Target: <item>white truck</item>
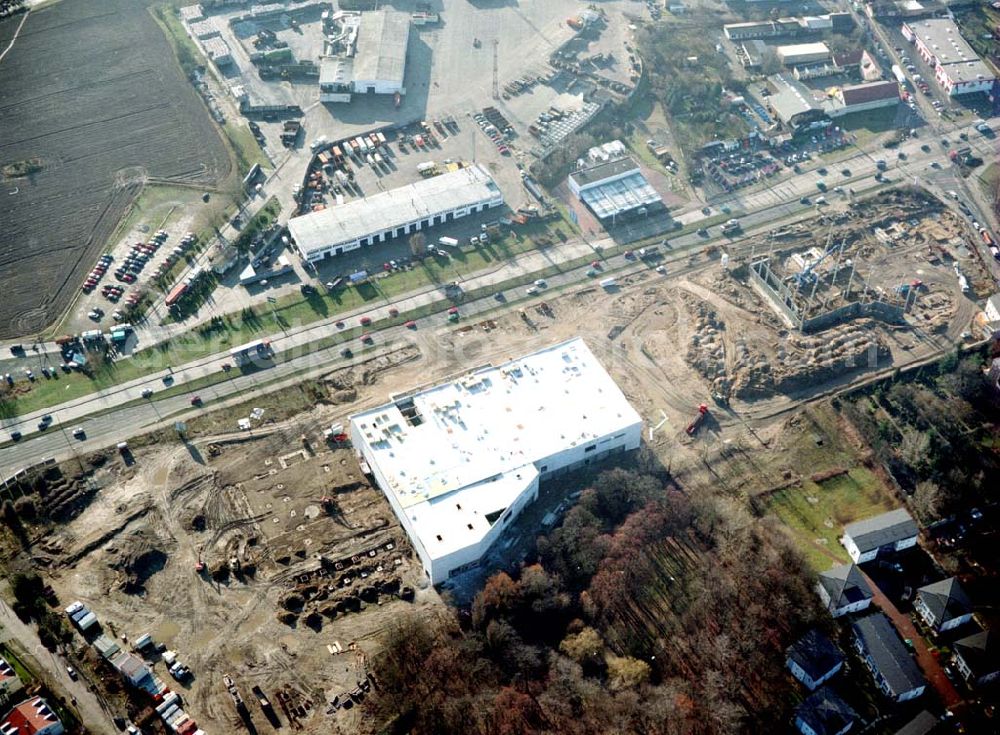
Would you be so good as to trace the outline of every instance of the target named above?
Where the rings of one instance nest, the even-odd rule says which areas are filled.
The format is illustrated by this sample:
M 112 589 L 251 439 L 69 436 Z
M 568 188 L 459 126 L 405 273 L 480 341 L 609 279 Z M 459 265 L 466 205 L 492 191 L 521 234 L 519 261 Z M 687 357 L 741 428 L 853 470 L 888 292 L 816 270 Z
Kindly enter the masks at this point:
M 741 231 L 741 225 L 739 219 L 731 218 L 722 226 L 721 230 L 723 234 L 731 234 Z

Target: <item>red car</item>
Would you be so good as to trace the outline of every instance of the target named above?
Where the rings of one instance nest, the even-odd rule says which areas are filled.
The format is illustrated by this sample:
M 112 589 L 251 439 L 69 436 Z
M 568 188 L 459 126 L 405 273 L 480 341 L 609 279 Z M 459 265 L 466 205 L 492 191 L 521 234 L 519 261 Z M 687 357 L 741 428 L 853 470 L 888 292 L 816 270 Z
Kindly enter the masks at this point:
M 396 317 L 400 314 L 399 313 L 398 309 L 393 307 L 394 308 L 390 308 L 388 314 L 392 317 Z
M 135 274 L 129 273 L 125 273 L 122 277 L 123 282 L 131 283 L 135 282 L 136 278 Z
M 453 306 L 448 309 L 448 314 L 457 314 L 459 310 L 458 311 L 458 307 L 454 306 Z
M 370 344 L 374 341 L 371 335 L 367 333 L 363 333 L 360 338 L 363 343 Z
M 363 326 L 367 326 L 371 324 L 372 320 L 369 316 L 365 316 L 360 318 L 360 324 Z
M 197 395 L 190 397 L 190 403 L 194 406 L 198 406 L 202 405 L 202 399 Z
M 412 329 L 416 329 L 417 325 L 415 321 L 411 320 L 408 321 L 403 324 L 407 328 Z

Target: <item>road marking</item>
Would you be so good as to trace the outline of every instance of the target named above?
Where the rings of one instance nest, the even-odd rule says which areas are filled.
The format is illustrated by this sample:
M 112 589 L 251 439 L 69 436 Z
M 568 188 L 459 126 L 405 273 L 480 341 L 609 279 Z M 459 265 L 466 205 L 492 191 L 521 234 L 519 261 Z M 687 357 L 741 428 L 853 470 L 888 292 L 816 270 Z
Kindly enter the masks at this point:
M 0 55 L 0 63 L 13 47 L 25 23 L 30 12 L 28 9 L 25 13 L 22 19 L 10 41 L 7 47 Z

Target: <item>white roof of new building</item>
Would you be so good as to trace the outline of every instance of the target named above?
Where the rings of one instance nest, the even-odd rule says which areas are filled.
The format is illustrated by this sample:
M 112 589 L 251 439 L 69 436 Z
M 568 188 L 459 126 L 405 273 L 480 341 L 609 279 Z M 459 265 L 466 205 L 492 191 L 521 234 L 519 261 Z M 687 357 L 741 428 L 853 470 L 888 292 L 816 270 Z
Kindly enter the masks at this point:
M 326 85 L 338 84 L 347 85 L 353 81 L 354 77 L 354 62 L 353 58 L 347 57 L 323 57 L 320 62 L 320 70 L 319 85 Z
M 305 255 L 343 243 L 349 243 L 372 234 L 400 227 L 406 224 L 500 197 L 499 188 L 487 172 L 479 165 L 473 165 L 462 169 L 419 181 L 409 185 L 290 219 L 288 228 L 300 251 Z
M 821 42 L 808 43 L 788 45 L 783 45 L 776 48 L 778 55 L 783 57 L 818 54 L 829 54 L 829 49 L 825 43 Z
M 993 80 L 995 76 L 991 69 L 981 60 L 977 59 L 972 61 L 944 64 L 942 68 L 944 72 L 951 81 L 955 83 Z
M 393 495 L 429 554 L 436 558 L 480 541 L 499 516 L 534 480 L 538 472 L 535 462 L 635 425 L 642 420 L 622 392 L 580 337 L 500 365 L 480 368 L 449 382 L 394 398 L 394 402 L 351 417 L 356 439 L 366 444 L 366 456 L 388 484 L 383 491 Z
M 410 23 L 410 14 L 393 10 L 384 10 L 376 12 L 362 12 L 357 41 L 357 47 L 354 63 L 354 77 L 359 80 L 368 81 L 375 80 L 396 83 L 401 86 L 403 81 Z
M 954 21 L 944 18 L 936 18 L 908 23 L 910 28 L 941 64 L 948 64 L 963 61 L 970 61 L 979 60 L 978 55 L 971 46 L 962 36 L 958 27 Z

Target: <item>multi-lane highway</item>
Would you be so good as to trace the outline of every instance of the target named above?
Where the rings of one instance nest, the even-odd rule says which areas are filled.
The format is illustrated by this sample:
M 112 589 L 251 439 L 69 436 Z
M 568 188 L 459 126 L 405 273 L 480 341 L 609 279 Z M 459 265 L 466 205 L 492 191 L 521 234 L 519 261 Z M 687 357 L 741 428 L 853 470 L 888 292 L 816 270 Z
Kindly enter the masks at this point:
M 375 343 L 371 350 L 383 350 L 419 339 L 426 349 L 434 340 L 427 335 L 446 324 L 441 291 L 433 289 L 400 298 L 392 303 L 336 316 L 271 337 L 278 357 L 272 365 L 248 374 L 232 371 L 221 381 L 220 364 L 229 360 L 228 351 L 169 368 L 49 409 L 3 421 L 0 454 L 0 476 L 47 458 L 62 459 L 82 451 L 112 444 L 203 409 L 191 405 L 192 392 L 183 390 L 184 385 L 211 377 L 218 383 L 197 389 L 206 410 L 250 397 L 257 391 L 268 391 L 351 362 L 340 354 L 345 342 L 360 356 L 365 355 L 355 334 L 348 338 L 348 329 L 359 324 L 360 316 L 370 317 L 375 324 L 397 324 L 373 332 Z M 818 196 L 817 180 L 823 177 L 829 188 L 829 206 L 836 207 L 848 201 L 852 189 L 860 193 L 886 184 L 875 181 L 876 160 L 883 156 L 890 165 L 885 177 L 892 183 L 925 180 L 928 173 L 937 174 L 929 184 L 942 191 L 965 184 L 954 171 L 939 140 L 923 138 L 907 140 L 898 149 L 849 155 L 834 163 L 814 162 L 814 168 L 755 191 L 730 195 L 723 204 L 741 220 L 745 232 L 768 229 L 783 221 L 809 215 L 817 205 L 801 203 L 800 198 Z M 552 290 L 588 280 L 587 266 L 570 266 L 589 254 L 601 261 L 608 272 L 649 266 L 628 261 L 620 254 L 609 257 L 614 244 L 608 240 L 591 243 L 572 242 L 555 251 L 527 253 L 491 271 L 464 280 L 464 290 L 490 294 L 461 304 L 462 319 L 506 307 L 492 296 L 492 288 L 518 278 L 526 283 L 537 272 L 560 265 L 564 270 L 547 279 Z M 679 274 L 677 266 L 709 243 L 719 244 L 721 236 L 717 225 L 705 237 L 694 232 L 669 239 L 667 278 Z M 390 316 L 390 307 L 404 314 L 431 304 L 440 304 L 440 313 L 419 320 L 416 331 L 406 329 Z M 996 155 L 996 143 L 969 129 L 970 144 L 984 157 Z M 35 428 L 42 414 L 54 416 L 51 428 L 40 434 Z M 338 344 L 314 350 L 316 342 L 344 332 Z M 523 287 L 507 291 L 507 303 L 525 298 Z M 695 224 L 706 215 L 699 212 L 681 218 L 686 225 Z M 19 443 L 9 443 L 9 434 L 16 430 L 25 435 Z M 155 391 L 151 400 L 142 400 L 141 394 L 147 388 Z M 85 431 L 82 440 L 71 435 L 77 426 Z M 816 170 L 824 165 L 829 171 L 822 176 Z M 931 161 L 938 161 L 942 168 L 930 169 Z M 834 186 L 843 188 L 841 195 L 833 192 Z

